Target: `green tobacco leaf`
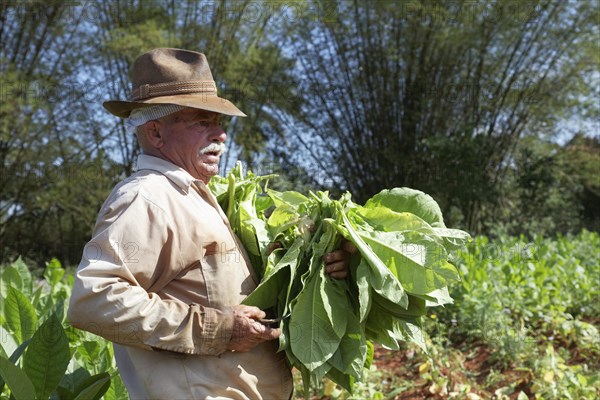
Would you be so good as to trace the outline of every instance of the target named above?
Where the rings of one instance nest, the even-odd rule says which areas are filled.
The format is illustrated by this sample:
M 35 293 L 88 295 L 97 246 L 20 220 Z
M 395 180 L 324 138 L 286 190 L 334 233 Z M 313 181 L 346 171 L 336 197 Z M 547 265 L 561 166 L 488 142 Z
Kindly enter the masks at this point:
M 345 214 L 342 214 L 345 228 L 349 235 L 349 239 L 357 248 L 361 254 L 364 261 L 368 263 L 370 267 L 370 283 L 373 290 L 392 301 L 405 307 L 409 305 L 407 295 L 401 283 L 385 264 L 355 230 Z
M 393 231 L 415 230 L 425 228 L 432 229 L 430 225 L 418 216 L 409 212 L 396 212 L 386 207 L 373 205 L 369 208 L 365 207 L 357 207 L 355 211 L 362 219 L 375 229 L 388 232 Z
M 266 256 L 264 249 L 271 241 L 267 231 L 265 222 L 257 217 L 256 212 L 250 199 L 239 203 L 239 207 L 238 212 L 240 221 L 238 235 L 248 253 L 253 259 L 253 265 L 259 276 L 263 274 L 264 263 Z
M 27 297 L 17 289 L 10 287 L 7 296 L 4 307 L 5 316 L 7 325 L 12 332 L 17 342 L 20 343 L 32 337 L 38 320 L 33 306 Z
M 347 313 L 344 311 L 352 308 L 351 307 L 346 292 L 346 287 L 347 285 L 345 281 L 331 278 L 324 276 L 324 272 L 320 272 L 321 276 L 320 294 L 322 298 L 326 315 L 331 326 L 339 338 L 342 338 L 347 329 Z
M 303 204 L 309 202 L 309 199 L 305 196 L 298 192 L 294 191 L 279 192 L 274 190 L 269 189 L 267 192 L 270 198 L 273 200 L 275 207 L 278 207 L 283 205 L 287 205 L 297 209 Z
M 324 377 L 332 367 L 331 366 L 328 362 L 325 362 L 310 372 L 310 378 L 311 382 L 322 382 L 322 381 Z
M 4 299 L 7 297 L 9 288 L 12 287 L 18 290 L 22 290 L 23 286 L 23 281 L 20 275 L 18 270 L 13 266 L 9 266 L 2 269 L 2 274 L 0 277 L 0 296 Z
M 280 323 L 279 351 L 285 351 L 289 363 L 301 371 L 307 398 L 311 382 L 318 382 L 325 374 L 349 391 L 372 361 L 374 350 L 372 341 L 397 350 L 401 339 L 425 346 L 419 319 L 426 313 L 426 305 L 441 305 L 450 302 L 447 286 L 459 278 L 456 269 L 447 262 L 448 252 L 465 244 L 469 237 L 465 232 L 445 228 L 439 206 L 429 195 L 412 189 L 398 188 L 381 192 L 361 207 L 352 203 L 350 194 L 346 193 L 338 200 L 331 199 L 328 192 L 310 192 L 308 197 L 294 191 L 282 192 L 266 190 L 268 196 L 258 197 L 264 190 L 259 183 L 262 178 L 250 173 L 244 178 L 241 164 L 237 164 L 228 177 L 214 180 L 219 202 L 226 211 L 234 231 L 245 245 L 254 264 L 259 258 L 265 275 L 256 289 L 243 303 L 275 310 L 278 317 L 291 315 Z M 349 279 L 345 281 L 332 280 L 325 274 L 322 256 L 339 245 L 340 235 L 354 243 L 360 254 L 352 259 Z M 267 257 L 265 253 L 267 240 L 279 242 L 286 249 L 277 249 Z
M 420 191 L 408 188 L 395 188 L 390 190 L 384 190 L 369 199 L 365 205 L 366 208 L 372 208 L 382 206 L 390 209 L 398 213 L 407 212 L 414 214 L 426 222 L 433 227 L 445 228 L 441 210 L 436 201 L 430 196 Z
M 263 195 L 257 195 L 255 201 L 255 206 L 257 213 L 262 217 L 260 218 L 265 219 L 264 217 L 264 213 L 270 208 L 274 205 L 274 204 L 271 198 L 265 194 L 261 194 Z
M 267 221 L 267 223 L 273 239 L 277 239 L 279 235 L 291 227 L 297 225 L 299 220 L 298 215 L 295 210 L 291 206 L 283 205 L 276 208 L 275 209 L 270 216 Z
M 337 237 L 337 233 L 335 228 L 332 223 L 324 220 L 324 230 L 323 234 L 317 243 L 313 243 L 313 251 L 312 258 L 316 266 L 321 277 L 320 282 L 320 295 L 322 299 L 326 315 L 331 326 L 340 339 L 346 331 L 347 317 L 345 310 L 350 308 L 349 300 L 346 292 L 347 286 L 346 281 L 331 278 L 325 275 L 324 269 L 325 265 L 322 260 L 324 255 L 333 250 Z
M 223 208 L 227 215 L 232 225 L 238 227 L 239 221 L 236 215 L 236 211 L 237 203 L 235 198 L 236 188 L 236 178 L 232 170 L 232 173 L 228 175 L 228 182 L 227 203 L 227 207 Z
M 462 247 L 471 240 L 470 234 L 461 230 L 445 228 L 433 227 L 423 219 L 409 212 L 397 212 L 385 207 L 371 205 L 371 208 L 363 207 L 357 207 L 355 211 L 358 215 L 372 227 L 377 230 L 389 232 L 394 231 L 416 231 L 434 237 L 438 237 L 442 239 L 447 250 L 457 249 Z
M 408 296 L 409 300 L 409 304 L 407 308 L 404 308 L 399 305 L 392 302 L 383 297 L 376 293 L 373 296 L 373 302 L 377 303 L 378 306 L 384 309 L 395 317 L 420 317 L 426 314 L 425 300 L 412 295 Z
M 10 363 L 16 364 L 21 355 L 28 345 L 30 341 L 29 339 L 17 347 L 17 348 L 12 354 L 9 359 Z M 0 394 L 3 391 L 5 383 L 4 379 L 0 376 Z M 0 349 L 4 354 L 4 350 L 1 346 Z M 4 357 L 3 353 L 0 357 Z
M 311 394 L 310 395 L 311 374 L 307 367 L 303 364 L 299 363 L 300 364 L 295 364 L 295 367 L 298 368 L 301 373 L 303 384 L 304 394 L 304 398 L 310 398 Z M 290 359 L 289 355 L 287 359 Z
M 258 217 L 256 214 L 254 214 L 246 219 L 243 223 L 243 227 L 248 227 L 254 236 L 254 242 L 257 246 L 257 256 L 259 256 L 264 264 L 267 256 L 266 249 L 271 242 L 270 236 L 266 226 L 266 222 Z M 243 213 L 248 216 L 245 209 L 241 208 L 239 213 Z
M 9 359 L 12 363 L 16 364 L 19 359 L 31 341 L 31 339 L 28 339 L 19 345 L 16 350 L 12 353 Z
M 249 296 L 244 299 L 243 304 L 256 306 L 262 309 L 266 309 L 275 306 L 278 296 L 279 291 L 289 286 L 290 274 L 285 274 L 285 270 L 295 269 L 300 252 L 302 241 L 298 239 L 292 245 L 274 267 L 266 271 L 265 275 L 258 286 Z
M 365 327 L 365 331 L 367 339 L 380 344 L 389 349 L 398 350 L 399 347 L 396 335 L 394 332 L 396 318 L 384 308 L 379 305 L 374 301 L 366 321 Z
M 50 314 L 53 307 L 55 307 L 54 300 L 53 296 L 49 295 L 42 296 L 41 293 L 39 297 L 34 297 L 34 307 L 36 311 L 37 315 L 43 316 Z
M 54 306 L 52 311 L 56 316 L 58 320 L 62 322 L 63 321 L 65 317 L 65 313 L 66 309 L 64 300 L 57 295 L 55 295 L 55 298 L 57 298 L 56 304 Z
M 288 284 L 290 277 L 289 268 L 280 268 L 270 276 L 268 280 L 263 280 L 253 292 L 242 301 L 242 304 L 255 306 L 263 310 L 266 310 L 276 306 L 278 298 L 279 291 Z
M 66 394 L 65 395 L 69 394 L 68 398 L 73 399 L 76 388 L 81 387 L 81 384 L 88 379 L 91 375 L 86 369 L 82 367 L 73 359 L 67 370 L 70 373 L 65 373 L 62 378 L 56 390 L 61 391 Z
M 80 345 L 77 348 L 77 361 L 85 366 L 92 366 L 100 360 L 101 353 L 104 347 L 103 342 L 97 341 L 82 341 Z
M 277 311 L 279 316 L 290 315 L 291 313 L 290 309 L 292 300 L 295 295 L 293 291 L 294 286 L 297 272 L 298 272 L 298 262 L 297 262 L 290 266 L 290 273 L 288 281 L 281 288 L 280 294 L 278 298 L 278 307 Z
M 322 277 L 321 273 L 315 273 L 307 280 L 301 293 L 297 297 L 295 305 L 292 310 L 289 327 L 290 331 L 290 346 L 296 358 L 312 372 L 324 364 L 333 354 L 339 345 L 340 339 L 331 325 L 327 316 L 319 288 Z
M 118 400 L 125 399 L 129 398 L 126 388 L 119 374 L 117 373 L 111 377 L 111 383 L 109 388 L 104 395 L 104 400 Z
M 388 267 L 394 274 L 408 293 L 421 294 L 427 294 L 459 280 L 457 269 L 446 261 L 447 253 L 443 246 L 428 236 L 415 232 L 382 232 L 378 231 L 368 232 L 360 231 L 359 235 L 363 239 Z
M 22 293 L 29 297 L 31 295 L 33 287 L 33 278 L 31 273 L 29 269 L 23 260 L 20 257 L 10 265 L 15 268 L 18 272 L 20 276 L 22 281 L 22 285 L 19 289 Z
M 0 294 L 4 299 L 8 294 L 8 288 L 12 287 L 23 293 L 26 297 L 30 297 L 32 293 L 33 279 L 31 274 L 27 266 L 20 257 L 17 260 L 7 267 L 2 270 L 2 274 L 0 278 Z
M 410 341 L 416 344 L 425 352 L 427 352 L 426 345 L 422 329 L 421 322 L 420 318 L 399 318 L 395 320 L 394 327 L 394 331 L 397 338 L 406 341 Z
M 60 382 L 67 368 L 71 357 L 69 349 L 69 344 L 63 328 L 59 321 L 53 313 L 38 329 L 33 336 L 23 359 L 23 369 L 31 380 L 35 388 L 37 398 L 47 398 Z
M 358 290 L 359 310 L 359 316 L 360 322 L 364 321 L 370 309 L 372 300 L 370 284 L 371 279 L 370 274 L 370 268 L 368 263 L 362 258 L 356 270 L 356 282 Z
M 438 289 L 427 294 L 428 295 L 418 296 L 426 301 L 426 307 L 442 306 L 446 304 L 453 304 L 454 302 L 450 295 L 447 286 L 442 288 Z
M 367 355 L 367 344 L 364 332 L 358 318 L 350 307 L 346 310 L 347 320 L 347 326 L 346 331 L 340 342 L 340 345 L 332 357 L 328 360 L 331 366 L 344 373 L 353 376 L 357 381 L 361 381 L 363 367 L 365 363 Z
M 334 367 L 332 367 L 327 373 L 327 377 L 340 386 L 346 390 L 351 394 L 353 394 L 353 390 L 355 379 L 354 377 L 348 374 L 341 371 Z
M 432 228 L 433 234 L 437 235 L 445 240 L 445 247 L 449 250 L 461 248 L 467 244 L 471 240 L 471 236 L 467 232 L 460 230 L 456 229 L 442 228 Z
M 289 345 L 289 330 L 288 323 L 287 319 L 280 321 L 280 323 L 279 328 L 281 332 L 280 336 L 279 337 L 279 346 L 277 352 L 286 351 L 286 352 L 290 350 Z
M 10 361 L 3 357 L 0 357 L 0 375 L 10 389 L 12 396 L 14 396 L 15 400 L 31 400 L 36 398 L 36 393 L 33 384 L 24 371 L 19 368 Z
M 227 195 L 228 189 L 228 184 L 227 180 L 220 176 L 216 176 L 210 179 L 209 186 L 210 190 L 217 199 L 220 205 L 221 203 Z
M 66 388 L 62 386 L 58 386 L 53 393 L 51 397 L 51 399 L 69 400 L 73 400 L 74 396 L 73 392 Z
M 92 376 L 82 383 L 80 390 L 75 393 L 76 395 L 74 400 L 98 400 L 106 393 L 109 388 L 111 384 L 111 379 L 109 374 L 105 372 Z
M 46 263 L 46 267 L 43 275 L 47 282 L 53 287 L 61 280 L 65 272 L 60 263 L 55 257 L 51 261 Z
M 0 325 L 0 338 L 2 338 L 2 341 L 0 341 L 0 345 L 2 348 L 2 352 L 5 357 L 8 358 L 8 355 L 13 353 L 19 346 L 19 344 L 13 334 L 7 330 L 4 326 Z
M 368 340 L 366 342 L 367 348 L 367 352 L 366 354 L 364 368 L 369 369 L 372 363 L 374 355 L 374 346 L 372 342 Z

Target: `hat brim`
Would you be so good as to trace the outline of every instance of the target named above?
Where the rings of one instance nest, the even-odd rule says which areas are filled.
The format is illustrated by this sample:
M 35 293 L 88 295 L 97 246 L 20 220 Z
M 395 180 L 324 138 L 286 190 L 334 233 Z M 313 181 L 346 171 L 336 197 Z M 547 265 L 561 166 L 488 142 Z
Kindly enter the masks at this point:
M 136 109 L 147 107 L 158 104 L 172 104 L 209 111 L 232 116 L 246 117 L 246 115 L 228 100 L 219 97 L 215 95 L 200 94 L 186 94 L 167 96 L 162 96 L 150 98 L 143 101 L 107 101 L 103 103 L 104 108 L 112 114 L 122 118 L 128 118 L 131 112 Z

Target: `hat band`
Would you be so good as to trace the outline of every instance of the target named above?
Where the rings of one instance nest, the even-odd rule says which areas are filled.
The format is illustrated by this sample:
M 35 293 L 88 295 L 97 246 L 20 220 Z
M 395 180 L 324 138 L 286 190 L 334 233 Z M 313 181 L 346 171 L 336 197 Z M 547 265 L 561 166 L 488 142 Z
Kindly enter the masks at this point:
M 211 80 L 195 80 L 193 81 L 186 81 L 162 83 L 152 85 L 148 84 L 142 85 L 138 88 L 133 90 L 130 99 L 133 101 L 146 99 L 151 97 L 182 94 L 195 93 L 203 93 L 211 95 L 217 95 L 217 90 L 215 82 Z

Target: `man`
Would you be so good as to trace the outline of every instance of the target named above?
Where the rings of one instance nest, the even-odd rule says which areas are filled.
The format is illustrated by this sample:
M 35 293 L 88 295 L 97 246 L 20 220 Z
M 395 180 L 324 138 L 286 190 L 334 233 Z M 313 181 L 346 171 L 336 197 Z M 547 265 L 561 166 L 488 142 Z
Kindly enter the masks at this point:
M 116 186 L 100 210 L 92 238 L 87 245 L 76 275 L 68 316 L 73 325 L 113 341 L 118 368 L 132 398 L 175 399 L 232 398 L 237 399 L 288 399 L 292 392 L 291 374 L 283 353 L 277 353 L 279 330 L 259 323 L 266 313 L 255 307 L 240 305 L 241 301 L 257 286 L 258 282 L 244 250 L 231 230 L 227 219 L 205 184 L 217 173 L 226 135 L 220 126 L 221 115 L 246 116 L 231 103 L 219 97 L 205 55 L 196 52 L 161 48 L 145 53 L 136 60 L 132 70 L 133 92 L 129 101 L 111 101 L 104 103 L 105 108 L 134 126 L 143 153 L 139 158 L 137 172 Z M 327 255 L 326 271 L 334 278 L 345 278 L 349 254 L 340 250 Z

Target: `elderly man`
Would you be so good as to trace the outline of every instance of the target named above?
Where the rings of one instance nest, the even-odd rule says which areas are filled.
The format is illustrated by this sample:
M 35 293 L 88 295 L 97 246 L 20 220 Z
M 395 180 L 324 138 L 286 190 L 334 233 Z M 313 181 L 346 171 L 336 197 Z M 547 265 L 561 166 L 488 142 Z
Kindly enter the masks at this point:
M 279 330 L 259 323 L 266 313 L 255 307 L 240 305 L 241 301 L 259 284 L 245 252 L 232 232 L 226 217 L 206 185 L 218 172 L 218 163 L 227 137 L 220 125 L 221 115 L 244 116 L 232 103 L 219 97 L 205 56 L 200 53 L 176 49 L 155 49 L 138 57 L 132 69 L 133 90 L 130 101 L 110 101 L 103 104 L 107 110 L 137 127 L 137 136 L 143 153 L 139 158 L 137 172 L 116 186 L 100 210 L 91 241 L 87 245 L 76 275 L 68 316 L 74 326 L 94 333 L 114 342 L 115 356 L 122 378 L 132 398 L 177 399 L 231 398 L 236 399 L 287 399 L 292 393 L 291 374 L 283 353 L 277 353 Z M 333 277 L 344 278 L 347 270 L 347 253 L 340 250 L 329 254 L 326 269 Z

